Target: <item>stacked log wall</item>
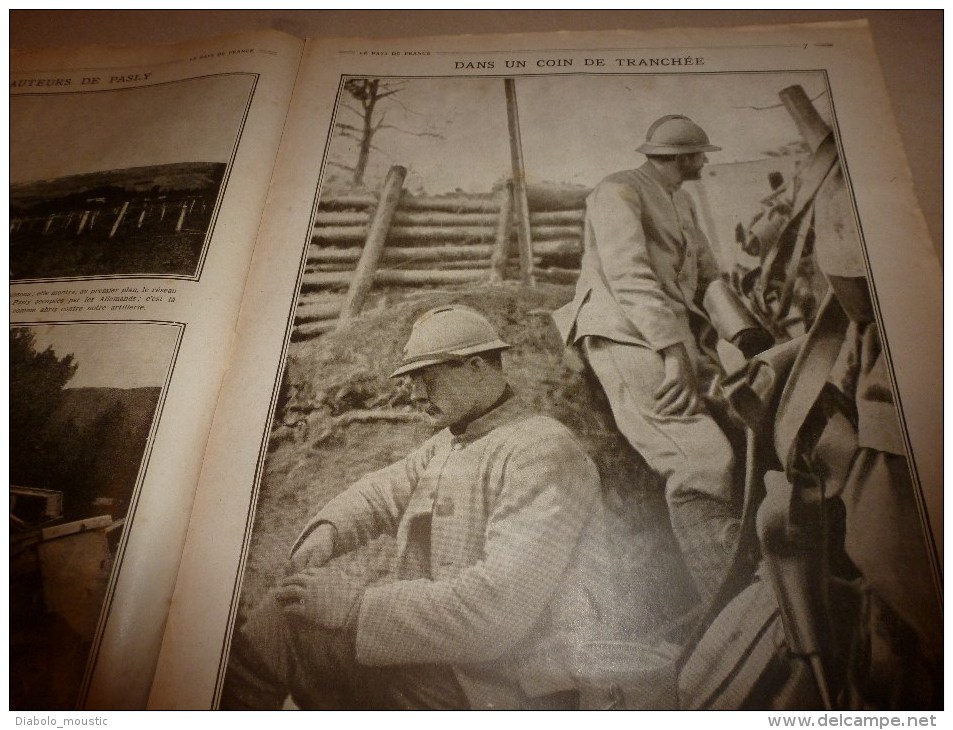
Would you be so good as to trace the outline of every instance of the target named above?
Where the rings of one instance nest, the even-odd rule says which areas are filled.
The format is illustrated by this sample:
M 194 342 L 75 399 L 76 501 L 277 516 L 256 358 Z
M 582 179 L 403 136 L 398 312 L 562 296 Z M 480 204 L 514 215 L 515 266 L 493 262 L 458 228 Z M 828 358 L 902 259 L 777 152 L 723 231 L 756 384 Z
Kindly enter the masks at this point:
M 495 280 L 520 280 L 520 266 L 515 244 L 516 230 L 506 190 L 483 194 L 453 194 L 441 196 L 414 196 L 404 192 L 390 221 L 385 246 L 373 277 L 374 288 L 430 289 Z M 332 330 L 342 311 L 344 297 L 362 253 L 378 203 L 377 193 L 350 193 L 325 196 L 316 215 L 295 320 L 294 339 L 306 339 Z M 579 274 L 586 189 L 549 187 L 529 190 L 534 275 L 538 281 L 573 284 Z M 501 235 L 508 239 L 501 252 Z

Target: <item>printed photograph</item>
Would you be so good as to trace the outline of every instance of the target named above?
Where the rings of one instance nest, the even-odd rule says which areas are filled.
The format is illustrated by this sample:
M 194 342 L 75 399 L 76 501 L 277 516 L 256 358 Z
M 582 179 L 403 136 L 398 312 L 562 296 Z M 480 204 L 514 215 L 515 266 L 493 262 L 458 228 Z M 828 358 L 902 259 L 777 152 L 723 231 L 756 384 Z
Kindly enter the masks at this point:
M 149 86 L 109 90 L 85 90 L 66 93 L 13 95 L 10 99 L 10 264 L 12 281 L 136 276 L 198 278 L 232 160 L 256 79 L 250 74 L 224 74 Z
M 183 328 L 176 324 L 103 322 L 12 326 L 10 335 L 10 708 L 17 710 L 58 710 L 76 708 L 121 551 L 126 521 L 131 519 L 161 401 Z
M 922 488 L 910 461 L 854 202 L 837 132 L 836 102 L 821 71 L 441 78 L 342 78 L 286 360 L 256 493 L 219 680 L 218 706 L 223 709 L 595 709 L 920 710 L 942 708 L 941 610 L 936 550 L 923 516 Z

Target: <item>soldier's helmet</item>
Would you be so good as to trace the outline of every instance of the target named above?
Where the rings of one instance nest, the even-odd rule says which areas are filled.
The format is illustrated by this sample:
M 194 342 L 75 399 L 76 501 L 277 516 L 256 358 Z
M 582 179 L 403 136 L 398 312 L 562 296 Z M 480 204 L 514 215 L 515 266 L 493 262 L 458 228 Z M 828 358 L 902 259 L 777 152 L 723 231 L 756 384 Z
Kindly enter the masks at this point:
M 475 310 L 461 305 L 444 305 L 430 310 L 419 317 L 415 322 L 403 351 L 400 364 L 390 377 L 397 377 L 436 364 L 475 354 L 506 349 L 511 346 L 502 340 L 493 325 L 481 314 Z
M 646 141 L 636 149 L 647 155 L 671 155 L 718 151 L 722 148 L 711 144 L 708 136 L 704 130 L 688 117 L 681 115 L 666 115 L 655 121 L 648 129 L 646 135 Z

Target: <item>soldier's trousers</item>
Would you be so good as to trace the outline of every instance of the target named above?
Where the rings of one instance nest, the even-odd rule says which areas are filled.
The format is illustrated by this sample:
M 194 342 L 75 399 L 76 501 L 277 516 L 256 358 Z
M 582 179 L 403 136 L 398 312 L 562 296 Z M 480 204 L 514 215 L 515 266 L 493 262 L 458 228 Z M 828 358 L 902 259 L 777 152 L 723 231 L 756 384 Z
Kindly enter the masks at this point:
M 450 667 L 429 665 L 371 667 L 359 664 L 354 657 L 354 635 L 346 632 L 329 632 L 288 618 L 271 593 L 252 611 L 233 642 L 220 704 L 220 709 L 280 709 L 289 697 L 301 709 L 345 710 L 350 709 L 383 710 L 467 709 L 469 704 Z
M 664 416 L 656 414 L 654 394 L 664 376 L 662 357 L 648 348 L 614 342 L 605 338 L 586 336 L 581 343 L 587 362 L 599 381 L 610 404 L 618 429 L 652 469 L 665 480 L 665 493 L 674 534 L 700 597 L 706 602 L 718 590 L 731 564 L 738 536 L 738 522 L 732 507 L 732 475 L 734 456 L 728 439 L 711 416 L 703 412 L 690 416 Z

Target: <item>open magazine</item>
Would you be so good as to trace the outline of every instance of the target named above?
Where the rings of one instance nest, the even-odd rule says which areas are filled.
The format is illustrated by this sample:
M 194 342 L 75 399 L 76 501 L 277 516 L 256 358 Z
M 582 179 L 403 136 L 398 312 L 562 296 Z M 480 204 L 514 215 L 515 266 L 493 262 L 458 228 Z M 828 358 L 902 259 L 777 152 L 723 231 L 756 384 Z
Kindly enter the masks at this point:
M 56 50 L 12 56 L 10 236 L 11 318 L 11 709 L 267 708 L 926 709 L 942 708 L 940 272 L 913 191 L 865 23 L 766 28 L 308 42 L 271 31 L 164 47 Z

